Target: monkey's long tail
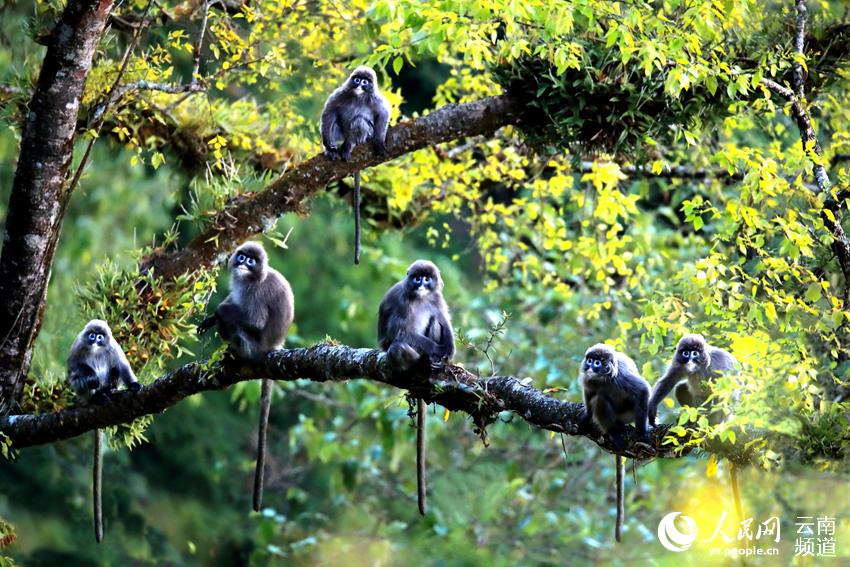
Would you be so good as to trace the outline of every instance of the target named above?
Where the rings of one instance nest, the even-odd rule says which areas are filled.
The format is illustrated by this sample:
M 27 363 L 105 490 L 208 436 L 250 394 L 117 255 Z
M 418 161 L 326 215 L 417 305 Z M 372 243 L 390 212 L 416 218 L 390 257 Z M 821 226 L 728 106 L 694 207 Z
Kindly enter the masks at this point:
M 623 456 L 615 455 L 616 481 L 616 490 L 617 506 L 615 532 L 615 539 L 618 543 L 621 542 L 623 521 L 624 519 L 624 481 L 625 469 Z
M 734 462 L 730 461 L 730 480 L 732 485 L 733 495 L 738 521 L 743 523 L 744 518 L 740 494 L 737 470 L 737 467 Z
M 272 381 L 267 379 L 263 379 L 261 389 L 260 413 L 259 418 L 258 435 L 257 458 L 255 472 L 253 498 L 253 511 L 260 511 L 262 505 L 262 501 L 264 482 L 264 470 L 266 450 L 266 443 L 271 399 Z
M 360 264 L 361 237 L 360 206 L 361 195 L 360 190 L 361 178 L 360 171 L 356 171 L 354 174 L 354 194 L 353 203 L 355 227 L 355 241 L 354 264 Z
M 427 511 L 426 493 L 427 489 L 426 466 L 425 460 L 426 442 L 426 421 L 427 406 L 423 398 L 419 398 L 417 410 L 417 436 L 416 453 L 417 475 L 417 487 L 418 507 L 420 515 L 424 516 Z
M 102 453 L 103 429 L 95 429 L 94 434 L 93 467 L 93 483 L 92 487 L 94 528 L 96 541 L 99 544 L 103 538 L 102 505 L 101 495 L 102 491 Z

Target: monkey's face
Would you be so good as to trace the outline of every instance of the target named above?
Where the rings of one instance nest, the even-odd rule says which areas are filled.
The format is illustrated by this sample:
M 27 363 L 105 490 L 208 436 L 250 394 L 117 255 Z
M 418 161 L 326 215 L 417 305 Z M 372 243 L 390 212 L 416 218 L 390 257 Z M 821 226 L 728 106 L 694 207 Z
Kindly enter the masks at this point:
M 407 290 L 410 296 L 417 297 L 423 297 L 435 291 L 437 287 L 437 280 L 432 273 L 418 273 L 408 275 L 406 282 Z
M 254 243 L 250 243 L 238 248 L 231 258 L 229 264 L 229 268 L 234 278 L 241 279 L 246 279 L 254 281 L 262 280 L 265 274 L 266 258 L 265 254 L 261 247 Z
M 361 72 L 355 71 L 348 80 L 348 90 L 358 97 L 372 93 L 374 89 L 374 85 L 375 81 L 373 76 L 366 72 Z
M 700 335 L 687 335 L 678 342 L 675 358 L 678 363 L 684 366 L 688 372 L 695 372 L 707 366 L 709 361 L 708 358 L 706 344 Z
M 609 378 L 613 376 L 615 370 L 614 353 L 613 349 L 604 345 L 595 345 L 586 352 L 582 365 L 582 373 L 587 376 L 594 377 Z
M 84 342 L 89 346 L 95 348 L 105 347 L 109 345 L 110 337 L 109 329 L 103 327 L 100 325 L 93 325 L 89 324 L 82 333 Z

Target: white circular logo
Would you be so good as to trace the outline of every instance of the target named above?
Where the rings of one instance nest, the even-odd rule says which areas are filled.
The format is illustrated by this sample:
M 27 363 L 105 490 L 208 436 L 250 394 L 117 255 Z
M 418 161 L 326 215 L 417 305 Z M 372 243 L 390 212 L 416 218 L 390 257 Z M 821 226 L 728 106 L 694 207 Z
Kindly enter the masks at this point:
M 673 512 L 664 516 L 659 523 L 657 532 L 658 538 L 663 547 L 674 552 L 681 552 L 690 548 L 697 536 L 697 529 L 695 521 L 690 517 L 683 515 L 679 512 Z M 684 524 L 685 532 L 680 531 L 675 524 L 675 519 L 680 516 Z

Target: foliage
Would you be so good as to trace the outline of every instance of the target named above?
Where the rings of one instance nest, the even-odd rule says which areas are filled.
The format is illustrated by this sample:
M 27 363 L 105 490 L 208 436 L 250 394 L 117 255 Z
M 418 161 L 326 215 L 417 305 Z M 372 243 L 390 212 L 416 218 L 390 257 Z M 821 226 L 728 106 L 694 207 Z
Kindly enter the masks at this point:
M 201 93 L 132 89 L 113 105 L 66 219 L 22 410 L 47 412 L 73 403 L 63 381 L 66 350 L 86 319 L 106 318 L 145 384 L 185 360 L 217 356 L 218 341 L 196 339 L 193 325 L 227 290 L 223 271 L 195 272 L 169 284 L 139 272 L 137 259 L 149 249 L 184 247 L 228 203 L 261 189 L 283 171 L 320 151 L 318 118 L 323 100 L 357 63 L 373 64 L 393 107 L 393 123 L 451 104 L 511 91 L 522 105 L 524 123 L 484 139 L 463 140 L 415 152 L 363 172 L 365 229 L 363 264 L 350 267 L 351 212 L 342 186 L 277 222 L 265 247 L 296 290 L 296 321 L 287 345 L 304 346 L 326 339 L 357 346 L 374 345 L 374 312 L 381 295 L 416 257 L 434 257 L 443 271 L 448 301 L 465 344 L 458 361 L 482 374 L 517 375 L 563 399 L 580 400 L 576 368 L 586 346 L 604 339 L 630 353 L 650 383 L 660 375 L 680 334 L 699 331 L 740 360 L 744 371 L 713 383 L 713 404 L 732 417 L 712 425 L 706 407 L 681 410 L 668 399 L 660 417 L 689 458 L 641 465 L 637 484 L 628 481 L 627 547 L 612 548 L 611 460 L 583 437 L 562 441 L 512 423 L 509 415 L 490 427 L 486 449 L 464 418 L 439 408 L 429 418 L 430 513 L 420 521 L 414 511 L 413 433 L 402 394 L 360 380 L 333 387 L 299 381 L 275 387 L 266 511 L 247 514 L 258 384 L 245 382 L 229 392 L 193 397 L 163 414 L 112 430 L 105 471 L 107 538 L 101 548 L 89 542 L 90 438 L 25 451 L 0 469 L 0 514 L 14 522 L 19 538 L 11 554 L 25 564 L 202 563 L 399 563 L 399 557 L 430 557 L 433 563 L 505 565 L 636 561 L 655 551 L 655 521 L 669 510 L 730 508 L 726 463 L 714 457 L 704 469 L 699 456 L 747 447 L 762 470 L 744 471 L 744 500 L 754 515 L 808 515 L 848 511 L 828 498 L 847 483 L 847 403 L 836 403 L 850 388 L 848 292 L 824 220 L 846 221 L 846 210 L 824 207 L 848 188 L 850 143 L 846 20 L 841 2 L 809 1 L 810 35 L 803 59 L 793 53 L 793 3 L 748 0 L 631 2 L 589 0 L 289 1 L 211 4 L 198 76 L 192 74 L 204 7 L 199 1 L 155 1 L 152 21 L 121 80 L 182 87 L 197 79 Z M 0 96 L 0 219 L 4 219 L 27 94 L 38 75 L 43 49 L 34 39 L 50 28 L 64 2 L 7 2 L 0 28 L 0 84 L 21 89 Z M 812 148 L 803 149 L 788 102 L 765 89 L 762 78 L 788 82 L 794 61 L 807 67 L 807 100 L 835 191 L 821 195 L 811 186 Z M 86 86 L 80 130 L 91 135 L 91 118 L 115 80 L 129 35 L 117 19 L 104 37 Z M 132 24 L 148 0 L 118 5 L 114 15 Z

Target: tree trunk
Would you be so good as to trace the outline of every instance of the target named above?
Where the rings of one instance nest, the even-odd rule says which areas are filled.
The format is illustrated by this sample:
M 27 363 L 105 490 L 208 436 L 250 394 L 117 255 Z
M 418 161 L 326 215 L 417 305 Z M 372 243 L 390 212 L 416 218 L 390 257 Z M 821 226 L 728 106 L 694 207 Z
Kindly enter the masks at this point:
M 62 221 L 69 198 L 64 189 L 71 161 L 79 106 L 96 47 L 102 35 L 114 0 L 70 0 L 50 37 L 47 50 L 23 129 L 21 147 L 8 208 L 0 267 L 0 414 L 15 410 L 31 360 L 33 344 L 41 324 L 50 271 Z

